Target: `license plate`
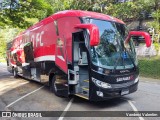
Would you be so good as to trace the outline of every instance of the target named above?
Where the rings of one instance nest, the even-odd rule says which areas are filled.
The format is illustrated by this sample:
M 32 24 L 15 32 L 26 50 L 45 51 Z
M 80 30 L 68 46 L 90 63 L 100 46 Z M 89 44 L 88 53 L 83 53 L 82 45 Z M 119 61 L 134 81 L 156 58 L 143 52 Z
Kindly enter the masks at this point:
M 125 95 L 129 93 L 129 90 L 127 89 L 125 89 L 121 91 L 121 95 Z

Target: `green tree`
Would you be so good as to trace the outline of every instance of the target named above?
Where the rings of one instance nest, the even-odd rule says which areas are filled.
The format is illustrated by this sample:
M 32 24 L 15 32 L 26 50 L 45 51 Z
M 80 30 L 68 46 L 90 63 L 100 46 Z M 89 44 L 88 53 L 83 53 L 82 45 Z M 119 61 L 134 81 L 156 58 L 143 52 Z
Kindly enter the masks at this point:
M 26 19 L 37 18 L 39 20 L 40 20 L 52 14 L 53 13 L 52 6 L 45 0 L 12 0 L 4 0 L 1 5 L 0 18 L 0 25 L 2 26 L 9 25 L 15 27 L 26 28 L 32 25 L 32 21 L 31 23 Z
M 0 29 L 0 47 L 1 45 L 0 50 L 0 58 L 5 58 L 6 52 L 6 44 L 11 41 L 12 41 L 15 36 L 22 31 L 23 31 L 23 29 L 15 28 L 11 28 L 8 26 L 4 27 L 6 28 Z
M 1 45 L 0 50 L 0 59 L 5 57 L 6 44 L 6 42 L 3 37 L 3 36 L 0 35 L 0 47 Z
M 108 5 L 105 9 L 105 13 L 113 16 L 123 20 L 126 21 L 130 19 L 137 19 L 139 15 L 139 9 L 136 4 L 133 3 L 135 2 L 127 2 L 123 3 L 113 4 L 108 4 Z

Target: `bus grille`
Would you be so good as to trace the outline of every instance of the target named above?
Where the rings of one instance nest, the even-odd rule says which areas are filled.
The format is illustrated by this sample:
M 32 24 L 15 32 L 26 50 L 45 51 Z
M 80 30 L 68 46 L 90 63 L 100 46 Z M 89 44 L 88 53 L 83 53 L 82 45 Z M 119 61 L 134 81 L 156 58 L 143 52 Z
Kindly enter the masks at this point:
M 125 83 L 117 84 L 111 84 L 112 88 L 119 88 L 126 87 L 130 86 L 134 84 L 134 79 L 133 81 Z

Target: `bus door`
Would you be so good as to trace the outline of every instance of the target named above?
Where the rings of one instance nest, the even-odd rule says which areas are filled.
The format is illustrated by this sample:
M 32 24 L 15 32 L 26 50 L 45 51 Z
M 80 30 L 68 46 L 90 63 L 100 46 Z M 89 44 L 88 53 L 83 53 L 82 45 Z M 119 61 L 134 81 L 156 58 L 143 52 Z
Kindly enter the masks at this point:
M 88 66 L 88 58 L 87 49 L 85 43 L 83 31 L 79 32 L 73 33 L 73 51 L 72 49 L 73 53 L 73 65 L 75 70 L 74 71 L 76 70 L 79 76 L 77 84 L 75 90 L 76 88 L 76 93 L 75 93 L 76 95 L 84 98 L 89 99 L 89 74 L 88 69 L 89 71 Z

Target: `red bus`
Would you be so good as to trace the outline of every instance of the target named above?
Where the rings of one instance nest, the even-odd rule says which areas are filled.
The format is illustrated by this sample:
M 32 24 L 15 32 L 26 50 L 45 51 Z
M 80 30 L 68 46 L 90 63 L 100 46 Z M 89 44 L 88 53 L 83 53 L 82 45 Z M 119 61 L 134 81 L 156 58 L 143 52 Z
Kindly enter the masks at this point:
M 140 31 L 128 31 L 124 22 L 118 19 L 104 14 L 92 12 L 76 10 L 69 10 L 67 11 L 63 11 L 52 15 L 29 28 L 17 36 L 11 43 L 8 48 L 7 53 L 7 60 L 8 70 L 13 73 L 14 77 L 21 76 L 25 78 L 43 83 L 49 86 L 52 91 L 57 95 L 66 97 L 70 95 L 75 95 L 89 100 L 96 101 L 108 99 L 125 95 L 136 91 L 138 86 L 139 79 L 138 77 L 139 73 L 138 64 L 134 44 L 132 39 L 132 35 L 137 36 L 143 36 L 145 39 L 146 45 L 148 48 L 151 44 L 150 34 Z

